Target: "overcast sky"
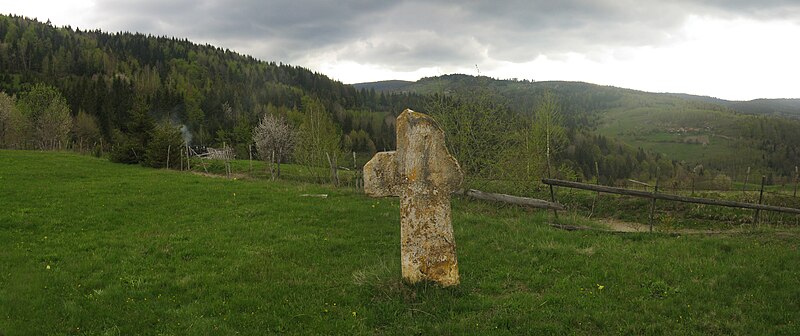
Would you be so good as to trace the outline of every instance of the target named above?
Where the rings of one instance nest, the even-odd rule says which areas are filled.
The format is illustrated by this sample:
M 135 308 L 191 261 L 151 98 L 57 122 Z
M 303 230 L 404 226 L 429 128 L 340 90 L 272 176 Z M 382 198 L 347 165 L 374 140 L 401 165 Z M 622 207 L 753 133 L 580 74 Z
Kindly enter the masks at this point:
M 230 49 L 268 61 L 277 61 L 306 67 L 347 83 L 393 79 L 415 80 L 422 77 L 453 73 L 480 74 L 498 78 L 514 78 L 537 80 L 573 80 L 657 92 L 680 92 L 740 100 L 759 98 L 799 98 L 800 91 L 800 0 L 582 0 L 442 1 L 408 0 L 380 1 L 358 0 L 317 1 L 289 0 L 92 0 L 55 1 L 33 0 L 15 1 L 0 1 L 0 12 L 35 17 L 42 21 L 51 20 L 54 25 L 104 30 L 109 32 L 126 31 L 178 37 Z

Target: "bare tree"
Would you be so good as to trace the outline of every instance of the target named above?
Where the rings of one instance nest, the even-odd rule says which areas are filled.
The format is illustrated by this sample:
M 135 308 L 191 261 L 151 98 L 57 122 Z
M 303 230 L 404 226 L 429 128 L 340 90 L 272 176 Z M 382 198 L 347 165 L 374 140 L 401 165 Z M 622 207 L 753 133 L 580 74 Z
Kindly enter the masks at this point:
M 280 164 L 284 159 L 290 155 L 295 143 L 295 133 L 285 120 L 270 114 L 265 114 L 257 126 L 253 129 L 253 139 L 256 145 L 256 149 L 261 159 L 270 164 L 271 177 L 274 179 L 280 176 Z

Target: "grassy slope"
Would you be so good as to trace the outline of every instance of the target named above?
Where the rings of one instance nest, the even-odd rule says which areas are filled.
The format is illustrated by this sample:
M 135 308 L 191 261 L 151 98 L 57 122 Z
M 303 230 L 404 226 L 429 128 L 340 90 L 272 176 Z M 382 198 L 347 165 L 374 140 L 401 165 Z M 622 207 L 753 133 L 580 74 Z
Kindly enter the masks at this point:
M 667 155 L 671 159 L 689 162 L 695 164 L 708 163 L 717 168 L 726 168 L 725 163 L 744 165 L 761 160 L 761 152 L 750 143 L 745 143 L 725 133 L 738 116 L 727 113 L 693 108 L 686 108 L 671 106 L 630 106 L 632 107 L 616 108 L 604 112 L 598 131 L 607 136 L 614 137 L 633 146 L 643 148 Z M 700 130 L 681 134 L 668 132 L 668 129 L 693 128 Z M 688 142 L 689 138 L 704 137 L 709 141 L 706 145 Z
M 458 288 L 444 289 L 428 285 L 408 286 L 399 280 L 399 220 L 397 199 L 371 199 L 351 191 L 287 182 L 230 180 L 122 165 L 72 154 L 0 151 L 0 316 L 0 334 L 271 334 L 370 334 L 424 334 L 661 333 L 773 333 L 796 334 L 800 331 L 800 263 L 796 230 L 787 234 L 756 232 L 732 236 L 680 236 L 557 231 L 544 225 L 545 214 L 454 200 L 454 222 L 462 279 Z M 328 199 L 298 197 L 302 193 L 329 193 Z

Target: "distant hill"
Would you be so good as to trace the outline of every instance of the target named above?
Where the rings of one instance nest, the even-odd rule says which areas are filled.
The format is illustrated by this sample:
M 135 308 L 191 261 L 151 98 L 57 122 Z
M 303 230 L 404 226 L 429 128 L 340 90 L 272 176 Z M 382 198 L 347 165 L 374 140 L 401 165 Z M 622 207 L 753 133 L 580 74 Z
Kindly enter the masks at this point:
M 800 122 L 793 119 L 800 119 L 800 99 L 761 99 L 745 102 L 729 101 L 710 97 L 669 93 L 653 93 L 581 82 L 553 81 L 541 82 L 502 80 L 458 74 L 426 78 L 403 86 L 399 90 L 424 94 L 458 95 L 483 90 L 490 91 L 511 110 L 523 115 L 529 115 L 538 104 L 543 92 L 549 91 L 557 96 L 568 129 L 582 130 L 615 139 L 636 148 L 641 148 L 663 154 L 674 160 L 685 162 L 689 168 L 699 166 L 726 171 L 734 177 L 750 166 L 763 172 L 772 171 L 787 176 L 793 176 L 795 166 L 800 164 Z M 361 83 L 365 88 L 369 83 Z
M 379 92 L 390 91 L 401 91 L 403 88 L 415 83 L 411 81 L 397 80 L 386 80 L 382 81 L 361 83 L 351 84 L 357 89 L 375 90 Z
M 503 87 L 519 87 L 519 82 L 531 88 L 539 88 L 557 90 L 563 89 L 568 91 L 611 90 L 622 92 L 656 95 L 679 98 L 683 100 L 715 104 L 745 114 L 777 116 L 800 119 L 800 98 L 776 99 L 756 99 L 748 101 L 734 101 L 721 99 L 713 97 L 678 93 L 651 93 L 629 89 L 598 85 L 584 82 L 550 81 L 537 82 L 496 80 L 485 77 L 476 77 L 468 75 L 454 74 L 437 77 L 431 77 L 420 79 L 419 81 L 389 80 L 352 84 L 358 89 L 374 90 L 380 92 L 415 92 L 428 94 L 433 93 L 442 88 L 443 81 L 448 81 L 447 87 L 450 91 L 455 87 L 464 88 L 477 83 L 475 80 L 482 78 L 484 82 L 490 81 L 492 86 Z
M 758 99 L 747 101 L 731 101 L 710 97 L 685 94 L 671 94 L 671 95 L 689 100 L 708 102 L 724 106 L 743 113 L 758 115 L 764 115 L 779 116 L 791 118 L 800 119 L 800 99 Z
M 795 118 L 800 118 L 800 99 L 756 99 L 756 100 L 737 102 L 730 102 L 728 106 L 738 111 L 753 114 L 774 115 Z

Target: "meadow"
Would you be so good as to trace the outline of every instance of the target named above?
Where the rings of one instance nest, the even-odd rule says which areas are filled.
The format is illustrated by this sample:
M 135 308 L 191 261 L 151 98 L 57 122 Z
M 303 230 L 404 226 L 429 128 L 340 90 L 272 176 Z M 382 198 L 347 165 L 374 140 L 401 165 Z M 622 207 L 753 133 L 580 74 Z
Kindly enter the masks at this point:
M 723 234 L 613 233 L 594 231 L 561 231 L 548 226 L 548 212 L 453 198 L 453 219 L 462 284 L 448 289 L 429 284 L 408 285 L 400 277 L 398 199 L 372 199 L 353 189 L 294 181 L 241 178 L 234 179 L 110 163 L 106 160 L 69 153 L 0 151 L 0 316 L 0 335 L 72 335 L 392 334 L 538 334 L 800 334 L 800 231 L 795 226 L 751 227 Z M 562 216 L 561 221 L 595 224 L 575 216 Z M 307 197 L 303 194 L 328 194 L 327 198 Z
M 668 104 L 655 104 L 651 106 L 642 106 L 631 108 L 616 108 L 608 110 L 603 117 L 598 128 L 599 133 L 645 149 L 666 155 L 670 159 L 689 162 L 695 165 L 701 163 L 719 169 L 732 170 L 737 167 L 762 160 L 761 154 L 753 145 L 729 135 L 737 116 L 715 111 L 695 108 L 679 107 Z

